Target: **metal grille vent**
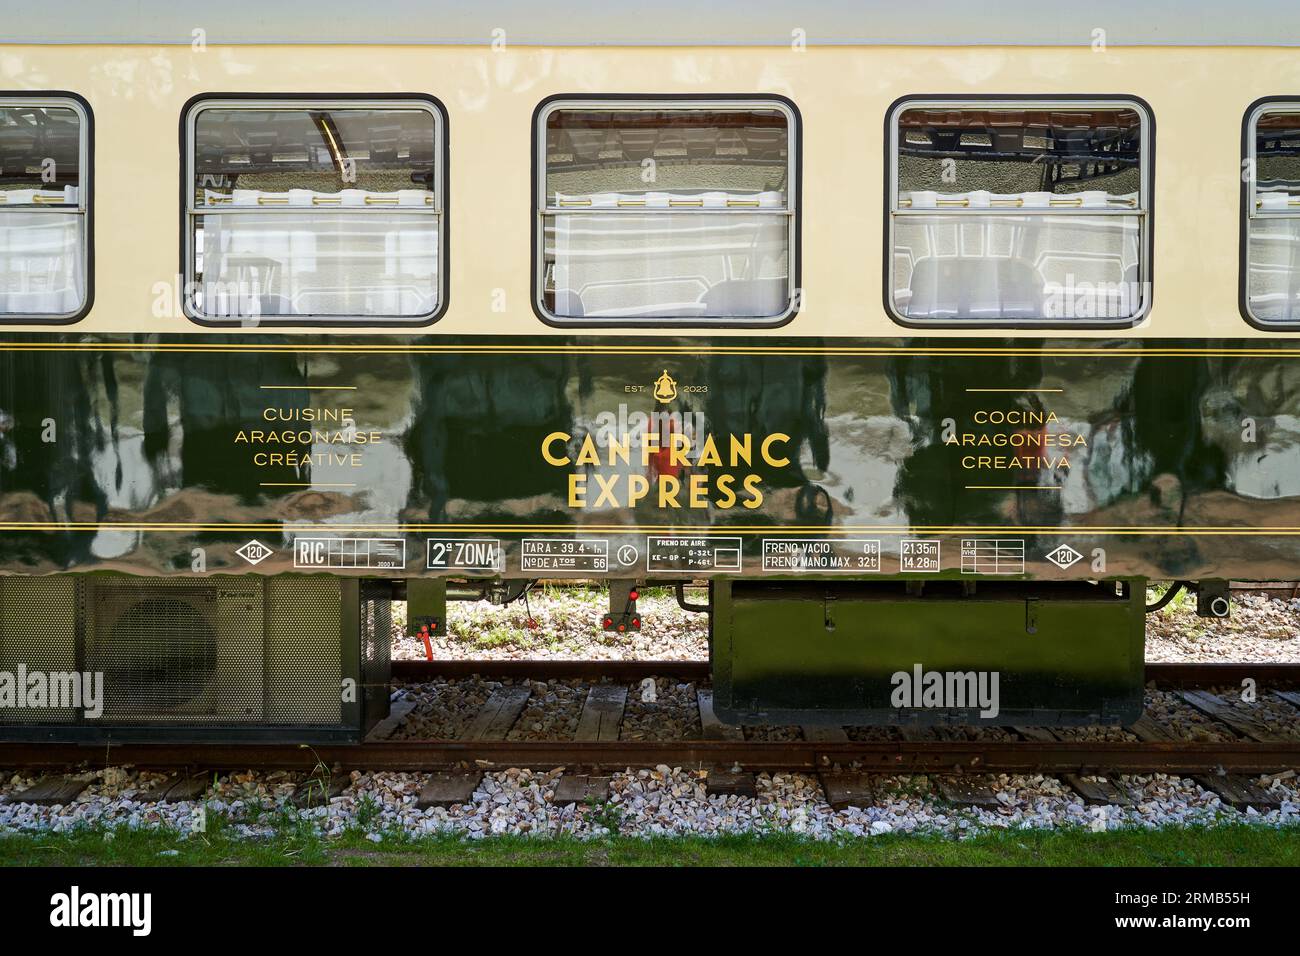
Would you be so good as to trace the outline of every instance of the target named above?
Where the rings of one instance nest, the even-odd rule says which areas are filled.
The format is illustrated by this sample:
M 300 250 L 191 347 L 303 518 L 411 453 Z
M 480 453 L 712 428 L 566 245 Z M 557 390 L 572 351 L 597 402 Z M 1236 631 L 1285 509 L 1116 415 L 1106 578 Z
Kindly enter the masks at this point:
M 340 653 L 341 581 L 326 575 L 268 579 L 266 590 L 267 718 L 269 723 L 322 724 L 337 723 L 342 720 L 341 682 L 344 675 Z M 355 677 L 355 649 L 354 645 L 352 670 Z
M 77 580 L 68 576 L 34 577 L 2 576 L 0 580 L 0 670 L 16 678 L 21 669 L 69 673 L 78 670 L 76 619 L 77 609 Z M 67 723 L 76 721 L 79 715 L 75 708 L 42 708 L 0 708 L 0 724 Z
M 91 740 L 288 740 L 306 742 L 352 740 L 388 710 L 390 617 L 388 585 L 326 575 L 218 575 L 201 579 L 136 578 L 113 574 L 63 574 L 42 578 L 0 576 L 0 672 L 37 671 L 102 675 L 102 711 L 96 716 L 88 707 L 0 709 L 0 739 Z
M 364 584 L 361 589 L 361 667 L 363 694 L 362 729 L 366 733 L 376 723 L 389 715 L 390 702 L 392 628 L 391 605 L 391 587 L 377 582 Z
M 216 677 L 218 658 L 217 637 L 209 621 L 192 603 L 172 598 L 147 598 L 130 606 L 114 620 L 105 639 L 100 642 L 99 653 L 91 669 L 104 671 L 106 683 L 116 689 L 130 688 L 138 693 L 146 687 L 148 696 L 160 706 L 170 710 L 196 700 L 211 686 Z
M 261 582 L 254 578 L 234 584 L 125 579 L 92 582 L 89 587 L 90 612 L 86 624 L 86 669 L 104 674 L 105 706 L 101 721 L 231 722 L 260 721 L 264 718 L 264 669 L 265 665 Z

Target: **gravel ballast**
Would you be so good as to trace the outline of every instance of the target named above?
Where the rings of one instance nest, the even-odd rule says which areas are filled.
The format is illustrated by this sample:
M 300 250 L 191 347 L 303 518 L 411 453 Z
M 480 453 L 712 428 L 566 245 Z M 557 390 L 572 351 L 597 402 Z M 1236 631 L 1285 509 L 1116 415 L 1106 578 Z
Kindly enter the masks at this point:
M 599 588 L 574 586 L 535 588 L 527 599 L 500 606 L 482 602 L 450 602 L 446 632 L 431 639 L 434 659 L 525 660 L 707 660 L 707 615 L 682 610 L 670 592 L 650 588 L 637 603 L 644 628 L 639 632 L 612 633 L 603 631 L 598 624 L 607 612 L 607 593 Z M 1300 663 L 1300 599 L 1283 600 L 1250 593 L 1234 597 L 1231 614 L 1226 620 L 1197 617 L 1194 598 L 1184 594 L 1161 611 L 1147 616 L 1146 659 L 1155 662 L 1249 661 L 1275 663 Z M 404 605 L 397 605 L 394 630 L 394 658 L 423 659 L 427 656 L 423 641 L 404 635 Z M 692 591 L 689 600 L 703 603 L 704 591 Z
M 236 833 L 249 838 L 268 837 L 287 825 L 312 827 L 324 837 L 359 830 L 378 842 L 386 834 L 421 835 L 451 832 L 472 838 L 503 834 L 602 836 L 614 830 L 629 836 L 790 832 L 815 838 L 866 837 L 887 833 L 938 833 L 959 836 L 995 829 L 1077 827 L 1097 831 L 1132 827 L 1252 822 L 1272 826 L 1300 823 L 1300 789 L 1294 776 L 1257 780 L 1281 800 L 1281 808 L 1263 813 L 1234 811 L 1192 780 L 1159 774 L 1112 778 L 1134 801 L 1131 807 L 1089 806 L 1057 778 L 1039 775 L 1001 775 L 988 780 L 998 802 L 995 808 L 960 808 L 940 798 L 929 777 L 876 777 L 874 802 L 862 808 L 831 809 L 816 777 L 795 773 L 759 774 L 756 797 L 707 796 L 703 772 L 663 766 L 613 774 L 608 801 L 560 806 L 553 802 L 560 770 L 545 772 L 515 769 L 485 774 L 469 803 L 446 808 L 416 809 L 416 799 L 428 775 L 415 773 L 353 773 L 351 786 L 324 805 L 297 810 L 285 803 L 302 775 L 241 773 L 221 777 L 205 800 L 166 804 L 138 803 L 132 797 L 153 778 L 118 767 L 93 773 L 93 783 L 68 806 L 45 807 L 19 803 L 0 804 L 0 831 L 66 831 L 78 827 L 166 828 L 195 834 L 221 816 Z M 0 796 L 29 785 L 33 778 L 8 773 L 0 777 Z
M 1195 599 L 1185 594 L 1161 611 L 1146 616 L 1146 660 L 1154 662 L 1188 662 L 1246 661 L 1265 663 L 1300 663 L 1300 599 L 1282 600 L 1255 593 L 1234 596 L 1229 617 L 1224 619 L 1204 618 L 1195 615 Z
M 1079 827 L 1093 830 L 1248 821 L 1264 825 L 1300 824 L 1300 786 L 1294 773 L 1255 779 L 1282 802 L 1279 810 L 1239 812 L 1190 779 L 1160 774 L 1110 777 L 1133 800 L 1132 807 L 1089 806 L 1057 777 L 1006 774 L 987 779 L 999 804 L 992 808 L 959 808 L 948 803 L 925 776 L 877 777 L 870 806 L 842 809 L 830 808 L 817 776 L 796 773 L 759 773 L 756 797 L 708 796 L 702 769 L 628 768 L 611 776 L 608 800 L 560 807 L 553 799 L 562 768 L 546 772 L 510 768 L 485 774 L 468 804 L 417 810 L 417 797 L 430 775 L 417 773 L 352 773 L 351 785 L 325 805 L 298 809 L 288 803 L 303 774 L 246 772 L 222 775 L 204 799 L 163 805 L 138 799 L 162 776 L 119 766 L 84 772 L 89 786 L 66 807 L 0 802 L 0 834 L 124 826 L 197 832 L 217 819 L 249 839 L 270 836 L 286 825 L 310 827 L 324 836 L 363 831 L 377 842 L 389 835 L 452 833 L 474 838 L 495 834 L 602 836 L 614 830 L 629 836 L 790 832 L 821 839 L 915 832 L 966 835 L 993 829 Z M 706 660 L 707 617 L 679 609 L 671 594 L 654 590 L 639 601 L 645 631 L 613 635 L 598 629 L 608 600 L 600 588 L 550 588 L 503 608 L 482 603 L 450 605 L 448 633 L 433 638 L 433 657 L 443 659 L 522 660 Z M 573 679 L 533 681 L 472 677 L 395 685 L 394 695 L 416 705 L 390 739 L 445 738 L 460 734 L 496 690 L 526 685 L 531 693 L 507 739 L 523 741 L 571 740 L 593 681 Z M 1300 662 L 1300 603 L 1250 595 L 1235 601 L 1232 617 L 1224 621 L 1200 619 L 1185 597 L 1147 620 L 1147 658 L 1154 661 L 1236 661 Z M 621 731 L 622 740 L 696 739 L 701 735 L 695 685 L 661 677 L 628 693 Z M 1147 713 L 1182 738 L 1207 742 L 1240 740 L 1229 728 L 1205 716 L 1169 690 L 1147 689 Z M 1220 701 L 1288 737 L 1300 737 L 1299 713 L 1261 687 L 1258 703 L 1242 705 L 1238 688 L 1216 688 Z M 925 731 L 927 739 L 999 739 L 1012 736 L 1004 728 L 943 728 Z M 400 605 L 395 619 L 395 658 L 425 658 L 424 643 L 405 637 Z M 1067 739 L 1133 740 L 1122 728 L 1068 728 L 1057 732 Z M 0 770 L 0 796 L 10 796 L 35 782 L 31 774 Z M 798 727 L 746 728 L 748 740 L 798 740 Z M 892 727 L 849 727 L 853 740 L 899 740 Z
M 652 588 L 637 601 L 637 609 L 645 625 L 641 631 L 606 632 L 599 625 L 608 612 L 608 592 L 591 586 L 537 587 L 527 597 L 502 606 L 484 602 L 449 602 L 446 632 L 430 638 L 434 659 L 530 660 L 652 660 L 675 661 L 708 659 L 708 620 L 705 614 L 681 610 L 671 592 Z M 424 659 L 427 655 L 423 641 L 405 635 L 405 605 L 395 605 L 393 654 L 395 659 Z M 704 601 L 703 591 L 690 593 L 691 600 Z

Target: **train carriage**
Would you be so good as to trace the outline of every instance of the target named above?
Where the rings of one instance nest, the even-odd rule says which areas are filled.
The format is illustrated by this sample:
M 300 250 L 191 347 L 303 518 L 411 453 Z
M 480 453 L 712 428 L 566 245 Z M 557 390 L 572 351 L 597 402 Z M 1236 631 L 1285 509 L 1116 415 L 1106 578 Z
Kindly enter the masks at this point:
M 717 712 L 731 722 L 1094 724 L 1131 722 L 1141 712 L 1145 583 L 1175 579 L 1196 589 L 1202 614 L 1227 615 L 1227 582 L 1294 579 L 1300 530 L 1300 64 L 1277 36 L 1300 35 L 1300 12 L 1282 3 L 1182 4 L 1160 17 L 1111 2 L 1076 11 L 931 3 L 925 16 L 889 5 L 659 4 L 653 9 L 388 3 L 364 10 L 326 0 L 305 9 L 65 2 L 7 20 L 0 60 L 0 672 L 14 675 L 102 674 L 107 698 L 100 714 L 73 700 L 0 700 L 0 738 L 70 740 L 354 740 L 387 710 L 389 602 L 406 599 L 412 629 L 445 627 L 448 599 L 515 600 L 541 578 L 596 579 L 610 584 L 610 612 L 592 627 L 639 630 L 638 587 L 706 581 Z

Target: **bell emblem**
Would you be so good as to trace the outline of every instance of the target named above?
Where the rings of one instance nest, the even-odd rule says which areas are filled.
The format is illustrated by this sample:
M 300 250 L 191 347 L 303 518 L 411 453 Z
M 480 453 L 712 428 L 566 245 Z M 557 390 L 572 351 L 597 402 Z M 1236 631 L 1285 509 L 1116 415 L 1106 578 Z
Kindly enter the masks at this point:
M 662 374 L 653 384 L 654 396 L 659 403 L 666 403 L 673 401 L 677 395 L 677 382 L 668 375 L 666 368 Z

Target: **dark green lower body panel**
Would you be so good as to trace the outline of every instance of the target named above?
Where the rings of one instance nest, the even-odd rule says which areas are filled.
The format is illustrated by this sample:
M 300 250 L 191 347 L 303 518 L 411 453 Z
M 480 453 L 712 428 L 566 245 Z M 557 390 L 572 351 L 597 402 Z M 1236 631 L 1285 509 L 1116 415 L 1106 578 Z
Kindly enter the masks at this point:
M 1067 723 L 1120 722 L 1137 716 L 1141 703 L 1141 587 L 1122 598 L 1088 579 L 1272 581 L 1300 578 L 1300 342 L 1293 338 L 1157 339 L 1126 336 L 815 338 L 774 332 L 743 336 L 700 332 L 503 337 L 485 312 L 479 336 L 247 331 L 91 336 L 80 330 L 0 335 L 0 580 L 20 610 L 48 577 L 110 570 L 198 589 L 216 574 L 267 577 L 311 571 L 351 579 L 491 578 L 518 582 L 559 577 L 664 583 L 712 578 L 720 609 L 713 636 L 719 714 L 745 721 Z M 203 637 L 156 659 L 186 686 L 207 670 L 243 676 L 208 709 L 221 723 L 192 719 L 206 690 L 176 702 L 138 686 L 118 699 L 146 702 L 166 722 L 117 713 L 108 720 L 196 736 L 217 725 L 244 736 L 305 722 L 277 717 L 278 702 L 318 699 L 301 684 L 280 696 L 281 656 L 299 667 L 340 658 L 337 625 L 306 626 L 302 608 L 272 606 L 264 623 L 273 636 L 233 662 Z M 15 669 L 47 638 L 39 618 L 0 621 L 0 663 Z M 83 670 L 75 641 L 61 643 L 59 670 Z M 147 635 L 151 626 L 126 609 L 117 630 Z M 324 725 L 356 729 L 331 700 Z M 313 648 L 299 636 L 329 630 L 331 646 Z M 98 732 L 95 725 L 68 720 L 64 733 Z M 917 594 L 891 575 L 927 582 Z M 257 635 L 260 622 L 228 631 Z M 654 388 L 667 374 L 673 395 Z
M 715 582 L 712 645 L 716 712 L 724 722 L 860 725 L 883 724 L 1059 725 L 1121 724 L 1134 722 L 1143 710 L 1144 581 L 1037 583 L 885 580 L 869 582 L 769 580 Z
M 1291 339 L 979 338 L 819 339 L 794 336 L 615 335 L 592 332 L 568 337 L 232 333 L 90 337 L 75 331 L 0 336 L 0 574 L 31 575 L 111 569 L 158 577 L 320 571 L 352 577 L 483 576 L 530 579 L 555 573 L 664 581 L 694 573 L 781 577 L 792 573 L 776 549 L 784 539 L 837 541 L 842 553 L 876 545 L 879 561 L 863 574 L 903 574 L 902 545 L 914 537 L 938 546 L 939 575 L 984 575 L 961 556 L 983 546 L 1015 545 L 1021 558 L 1011 572 L 1039 581 L 1101 578 L 1286 580 L 1300 576 L 1300 341 Z M 691 563 L 648 538 L 716 536 L 727 561 Z M 494 560 L 438 563 L 429 548 L 452 537 L 495 550 Z M 378 539 L 369 561 L 313 562 L 303 557 L 354 540 Z M 575 538 L 593 539 L 580 563 L 534 562 L 530 547 L 567 554 Z M 653 385 L 665 372 L 678 386 L 669 402 L 655 396 Z M 672 435 L 691 439 L 684 463 L 667 452 Z M 1074 562 L 1052 559 L 1064 545 L 1079 555 Z M 255 564 L 239 549 L 259 543 Z

